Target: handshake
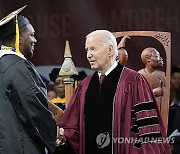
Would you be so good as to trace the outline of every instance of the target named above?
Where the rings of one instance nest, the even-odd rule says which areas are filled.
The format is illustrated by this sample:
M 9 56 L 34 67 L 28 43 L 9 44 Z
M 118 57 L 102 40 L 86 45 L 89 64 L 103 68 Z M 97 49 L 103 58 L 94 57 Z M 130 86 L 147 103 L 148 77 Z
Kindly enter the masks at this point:
M 65 136 L 64 133 L 64 129 L 63 128 L 59 128 L 57 125 L 57 136 L 56 143 L 56 147 L 61 150 L 62 149 L 66 147 L 66 142 L 67 144 L 66 140 L 67 141 Z

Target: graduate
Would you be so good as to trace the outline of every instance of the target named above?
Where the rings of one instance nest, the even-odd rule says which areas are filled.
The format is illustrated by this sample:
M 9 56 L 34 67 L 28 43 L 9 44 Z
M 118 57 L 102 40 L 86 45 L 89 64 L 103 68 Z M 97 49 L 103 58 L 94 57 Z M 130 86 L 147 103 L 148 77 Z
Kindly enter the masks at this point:
M 36 70 L 34 66 L 28 59 L 32 57 L 34 53 L 34 48 L 37 41 L 35 38 L 35 31 L 33 27 L 27 18 L 19 14 L 26 6 L 13 12 L 1 20 L 0 21 L 0 41 L 2 41 L 2 45 L 0 51 L 0 153 L 5 154 L 43 154 L 47 153 L 52 154 L 55 148 L 56 135 L 56 131 L 57 127 L 53 116 L 48 107 L 47 92 L 46 87 Z

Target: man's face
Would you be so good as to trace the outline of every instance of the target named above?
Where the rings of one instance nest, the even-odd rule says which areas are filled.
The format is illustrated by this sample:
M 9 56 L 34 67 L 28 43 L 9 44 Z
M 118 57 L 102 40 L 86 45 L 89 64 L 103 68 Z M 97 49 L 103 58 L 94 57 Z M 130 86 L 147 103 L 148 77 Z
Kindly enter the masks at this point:
M 35 32 L 34 29 L 31 24 L 28 24 L 21 34 L 20 37 L 21 41 L 20 39 L 20 50 L 27 59 L 32 57 L 33 55 L 34 48 L 35 44 L 37 41 L 34 36 Z
M 178 72 L 174 72 L 171 76 L 171 84 L 175 90 L 176 90 L 180 89 L 180 73 Z
M 91 68 L 92 69 L 100 72 L 103 73 L 111 66 L 112 49 L 112 45 L 107 45 L 104 40 L 101 36 L 95 35 L 96 36 L 91 36 L 86 39 L 85 48 L 87 52 L 87 58 L 90 64 Z
M 152 53 L 151 57 L 150 58 L 150 62 L 151 66 L 156 67 L 162 67 L 164 63 L 163 64 L 163 60 L 160 55 L 158 51 L 157 50 L 153 50 Z
M 47 94 L 47 96 L 48 100 L 52 100 L 52 99 L 57 97 L 57 95 L 55 91 L 53 90 L 49 90 Z
M 54 88 L 56 92 L 58 97 L 63 98 L 65 97 L 65 87 L 63 83 L 63 77 L 58 77 L 55 79 Z

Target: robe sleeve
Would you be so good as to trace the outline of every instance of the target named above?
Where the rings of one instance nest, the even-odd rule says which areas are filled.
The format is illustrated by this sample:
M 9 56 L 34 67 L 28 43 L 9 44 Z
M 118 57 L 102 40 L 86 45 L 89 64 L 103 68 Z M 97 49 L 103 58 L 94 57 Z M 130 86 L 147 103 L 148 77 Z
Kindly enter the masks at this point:
M 69 103 L 67 108 L 64 113 L 62 117 L 57 123 L 58 126 L 64 128 L 64 132 L 67 139 L 68 144 L 67 146 L 69 150 L 67 151 L 72 151 L 69 153 L 75 154 L 79 154 L 79 142 L 80 134 L 79 136 L 80 129 L 79 131 L 80 111 L 80 104 L 81 88 L 81 84 L 74 92 L 70 102 Z
M 38 74 L 32 65 L 27 61 L 19 61 L 14 64 L 7 70 L 6 77 L 4 77 L 8 80 L 6 80 L 7 90 L 10 96 L 12 104 L 20 121 L 30 136 L 32 138 L 40 145 L 46 147 L 51 154 L 54 150 L 55 148 L 56 132 L 56 124 L 54 118 L 52 114 L 48 109 L 47 99 L 46 94 L 46 88 Z
M 138 140 L 133 143 L 133 146 L 137 148 L 142 148 L 143 153 L 146 154 L 171 154 L 165 131 L 161 117 L 160 113 L 158 108 L 154 97 L 149 85 L 146 80 L 143 76 L 139 75 L 136 79 L 138 81 L 134 83 L 135 88 L 134 95 L 134 97 L 133 106 L 136 118 L 136 123 L 138 131 Z

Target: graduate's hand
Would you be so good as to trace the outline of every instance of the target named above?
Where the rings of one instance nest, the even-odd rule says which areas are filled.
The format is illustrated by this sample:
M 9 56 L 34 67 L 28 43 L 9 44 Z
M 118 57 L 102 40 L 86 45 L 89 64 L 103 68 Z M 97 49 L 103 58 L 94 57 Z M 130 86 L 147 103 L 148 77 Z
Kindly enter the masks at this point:
M 60 148 L 61 149 L 62 148 L 66 145 L 66 141 L 67 141 L 65 136 L 64 133 L 64 129 L 63 128 L 59 128 L 58 126 L 57 133 L 56 146 Z

